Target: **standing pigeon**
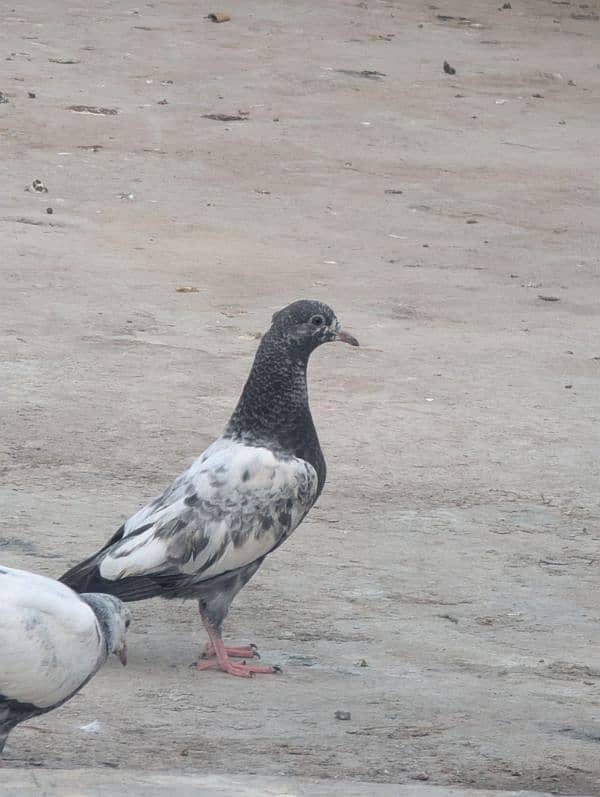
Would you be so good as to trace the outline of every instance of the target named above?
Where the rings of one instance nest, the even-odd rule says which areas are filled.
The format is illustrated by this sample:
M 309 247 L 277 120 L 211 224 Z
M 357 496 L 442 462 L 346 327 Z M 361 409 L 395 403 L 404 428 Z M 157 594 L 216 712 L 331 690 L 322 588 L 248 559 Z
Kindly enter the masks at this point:
M 110 595 L 88 594 L 79 596 L 66 586 L 52 579 L 24 571 L 0 566 L 0 756 L 9 733 L 19 723 L 52 710 L 67 701 L 89 681 L 104 663 L 111 652 L 116 654 L 125 665 L 126 659 L 125 633 L 131 621 L 130 611 L 120 600 Z
M 216 668 L 237 676 L 276 672 L 276 668 L 230 661 L 230 657 L 251 658 L 258 655 L 254 646 L 224 646 L 221 635 L 222 624 L 237 593 L 254 575 L 268 554 L 284 542 L 302 521 L 320 495 L 325 482 L 326 468 L 308 403 L 307 366 L 310 355 L 323 342 L 342 341 L 358 347 L 358 341 L 342 329 L 331 307 L 316 301 L 299 300 L 277 312 L 261 342 L 239 402 L 221 437 L 216 440 L 162 495 L 129 518 L 101 550 L 63 575 L 61 580 L 78 592 L 97 591 L 113 594 L 128 602 L 154 597 L 198 599 L 201 618 L 210 640 L 197 669 Z

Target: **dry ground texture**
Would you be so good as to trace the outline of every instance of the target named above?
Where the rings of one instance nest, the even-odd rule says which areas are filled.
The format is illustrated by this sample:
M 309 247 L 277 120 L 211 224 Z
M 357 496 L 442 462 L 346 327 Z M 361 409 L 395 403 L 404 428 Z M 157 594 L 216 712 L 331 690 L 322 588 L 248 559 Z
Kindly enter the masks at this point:
M 244 382 L 257 342 L 273 311 L 301 296 L 327 300 L 364 347 L 325 347 L 314 356 L 310 374 L 312 407 L 329 465 L 329 480 L 319 504 L 290 541 L 273 555 L 235 603 L 227 625 L 228 638 L 256 641 L 265 660 L 283 664 L 284 675 L 243 680 L 189 668 L 204 641 L 194 605 L 154 601 L 135 606 L 127 670 L 114 661 L 66 707 L 36 722 L 50 733 L 19 728 L 6 746 L 8 766 L 62 768 L 98 765 L 179 772 L 187 770 L 462 785 L 594 794 L 600 790 L 599 531 L 598 527 L 600 324 L 598 145 L 600 114 L 600 12 L 595 0 L 512 0 L 512 6 L 463 0 L 226 2 L 231 21 L 217 25 L 204 17 L 216 9 L 202 2 L 26 0 L 1 7 L 0 141 L 2 474 L 1 562 L 56 575 L 104 542 L 126 516 L 155 495 L 221 431 Z M 205 118 L 212 113 L 243 117 L 232 122 Z M 334 719 L 337 709 L 352 712 L 349 722 Z M 80 730 L 97 720 L 97 733 Z

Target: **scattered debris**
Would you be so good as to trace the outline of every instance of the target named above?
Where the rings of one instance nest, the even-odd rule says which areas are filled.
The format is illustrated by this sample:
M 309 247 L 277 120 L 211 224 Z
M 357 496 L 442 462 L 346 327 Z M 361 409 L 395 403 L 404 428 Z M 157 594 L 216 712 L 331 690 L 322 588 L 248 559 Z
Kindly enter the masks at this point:
M 566 389 L 572 389 L 573 387 L 573 385 L 571 384 L 567 384 L 563 387 Z
M 347 711 L 337 710 L 334 714 L 335 719 L 338 720 L 343 721 L 347 721 L 351 719 L 351 713 Z
M 254 189 L 254 193 L 261 195 L 270 195 L 271 193 L 271 191 L 262 189 Z
M 122 192 L 117 195 L 118 199 L 125 200 L 130 200 L 130 201 L 134 199 L 134 193 Z
M 550 295 L 544 295 L 538 294 L 538 298 L 546 302 L 559 302 L 560 298 L 556 296 Z
M 363 657 L 355 662 L 355 666 L 358 667 L 365 668 L 369 666 L 367 662 Z
M 238 112 L 238 115 L 230 114 L 219 113 L 207 114 L 203 114 L 201 118 L 205 118 L 217 121 L 225 122 L 240 121 L 244 121 L 248 119 L 250 113 L 244 112 Z
M 466 222 L 466 224 L 477 224 L 478 222 L 478 220 L 474 219 L 467 219 Z
M 77 149 L 81 149 L 87 151 L 97 152 L 102 149 L 103 149 L 103 145 L 97 144 L 94 144 L 90 145 L 78 145 Z
M 163 99 L 159 101 L 156 103 L 159 105 L 168 105 L 168 103 L 167 99 Z
M 573 738 L 580 740 L 598 742 L 600 741 L 600 733 L 596 728 L 579 729 L 572 727 L 564 727 L 557 730 L 558 733 L 565 734 Z
M 460 16 L 456 17 L 450 15 L 438 14 L 437 19 L 442 22 L 447 22 L 459 27 L 467 26 L 474 27 L 482 27 L 479 23 L 475 23 L 472 19 Z
M 34 226 L 42 226 L 44 223 L 38 220 L 29 219 L 25 217 L 20 217 L 12 219 L 3 218 L 2 221 L 13 221 L 17 223 L 29 225 Z
M 453 67 L 445 60 L 443 63 L 443 69 L 445 73 L 451 75 L 455 75 L 457 70 Z
M 178 286 L 175 288 L 176 292 L 185 293 L 197 293 L 201 290 L 197 287 L 189 285 L 181 285 L 183 286 Z
M 36 98 L 36 94 L 35 92 L 29 91 L 28 94 L 28 98 L 32 99 Z
M 81 60 L 72 58 L 48 58 L 49 62 L 58 64 L 69 65 L 79 64 Z
M 505 2 L 499 10 L 507 10 L 512 9 L 512 6 L 510 2 Z
M 359 70 L 337 69 L 336 72 L 342 74 L 352 77 L 373 80 L 380 80 L 386 76 L 386 73 L 382 73 L 375 70 Z
M 224 12 L 210 12 L 206 18 L 216 23 L 222 23 L 230 21 L 231 19 L 230 15 Z
M 415 780 L 423 781 L 427 781 L 430 779 L 430 775 L 424 771 L 413 776 L 414 781 Z
M 34 179 L 30 187 L 28 187 L 24 190 L 28 191 L 32 190 L 39 193 L 48 193 L 48 189 L 40 179 Z
M 449 614 L 439 614 L 438 616 L 440 619 L 444 619 L 449 621 L 457 625 L 459 621 L 458 618 L 453 615 Z
M 95 720 L 85 725 L 81 725 L 79 729 L 87 733 L 96 733 L 100 732 L 101 728 L 100 724 L 98 720 Z
M 388 195 L 399 195 L 403 194 L 403 190 L 397 189 L 387 189 L 383 192 Z
M 544 97 L 545 96 L 540 93 L 534 93 L 533 95 L 532 93 L 532 98 L 536 98 L 543 99 Z
M 7 95 L 2 92 L 0 92 L 0 104 L 7 103 L 11 102 L 10 101 Z
M 73 105 L 67 107 L 67 111 L 68 110 L 79 113 L 84 113 L 102 115 L 118 115 L 118 109 L 114 108 L 109 108 L 99 107 L 84 105 Z

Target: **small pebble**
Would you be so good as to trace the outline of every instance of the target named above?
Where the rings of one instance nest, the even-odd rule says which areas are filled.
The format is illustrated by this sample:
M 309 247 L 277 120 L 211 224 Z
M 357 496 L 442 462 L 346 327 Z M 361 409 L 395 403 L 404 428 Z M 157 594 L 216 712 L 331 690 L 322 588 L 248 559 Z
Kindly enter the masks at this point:
M 50 215 L 54 214 L 52 213 L 54 212 L 52 207 L 47 207 L 46 209 L 46 213 Z
M 337 710 L 334 715 L 335 719 L 338 720 L 343 721 L 347 721 L 351 719 L 351 713 L 347 711 Z

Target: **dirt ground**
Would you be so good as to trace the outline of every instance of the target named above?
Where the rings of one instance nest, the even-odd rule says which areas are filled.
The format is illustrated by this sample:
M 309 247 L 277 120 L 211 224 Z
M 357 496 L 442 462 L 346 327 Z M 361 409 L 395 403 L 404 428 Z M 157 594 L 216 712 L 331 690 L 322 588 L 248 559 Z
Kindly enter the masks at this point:
M 258 341 L 274 310 L 301 297 L 325 299 L 364 346 L 328 346 L 315 353 L 310 372 L 312 406 L 330 474 L 321 501 L 292 539 L 272 556 L 235 603 L 226 626 L 228 638 L 255 641 L 266 661 L 281 663 L 284 674 L 244 680 L 190 668 L 204 640 L 193 603 L 135 604 L 128 669 L 113 661 L 64 708 L 13 734 L 5 751 L 9 767 L 110 767 L 410 782 L 595 794 L 600 793 L 600 632 L 598 492 L 600 367 L 597 149 L 600 118 L 600 20 L 596 0 L 512 0 L 512 9 L 495 2 L 227 1 L 231 22 L 212 24 L 206 3 L 24 0 L 0 13 L 0 133 L 2 479 L 1 562 L 57 576 L 108 538 L 126 516 L 158 493 L 222 430 L 245 379 Z M 206 118 L 207 113 L 242 116 L 230 123 Z M 335 720 L 336 710 L 351 711 L 350 721 Z

